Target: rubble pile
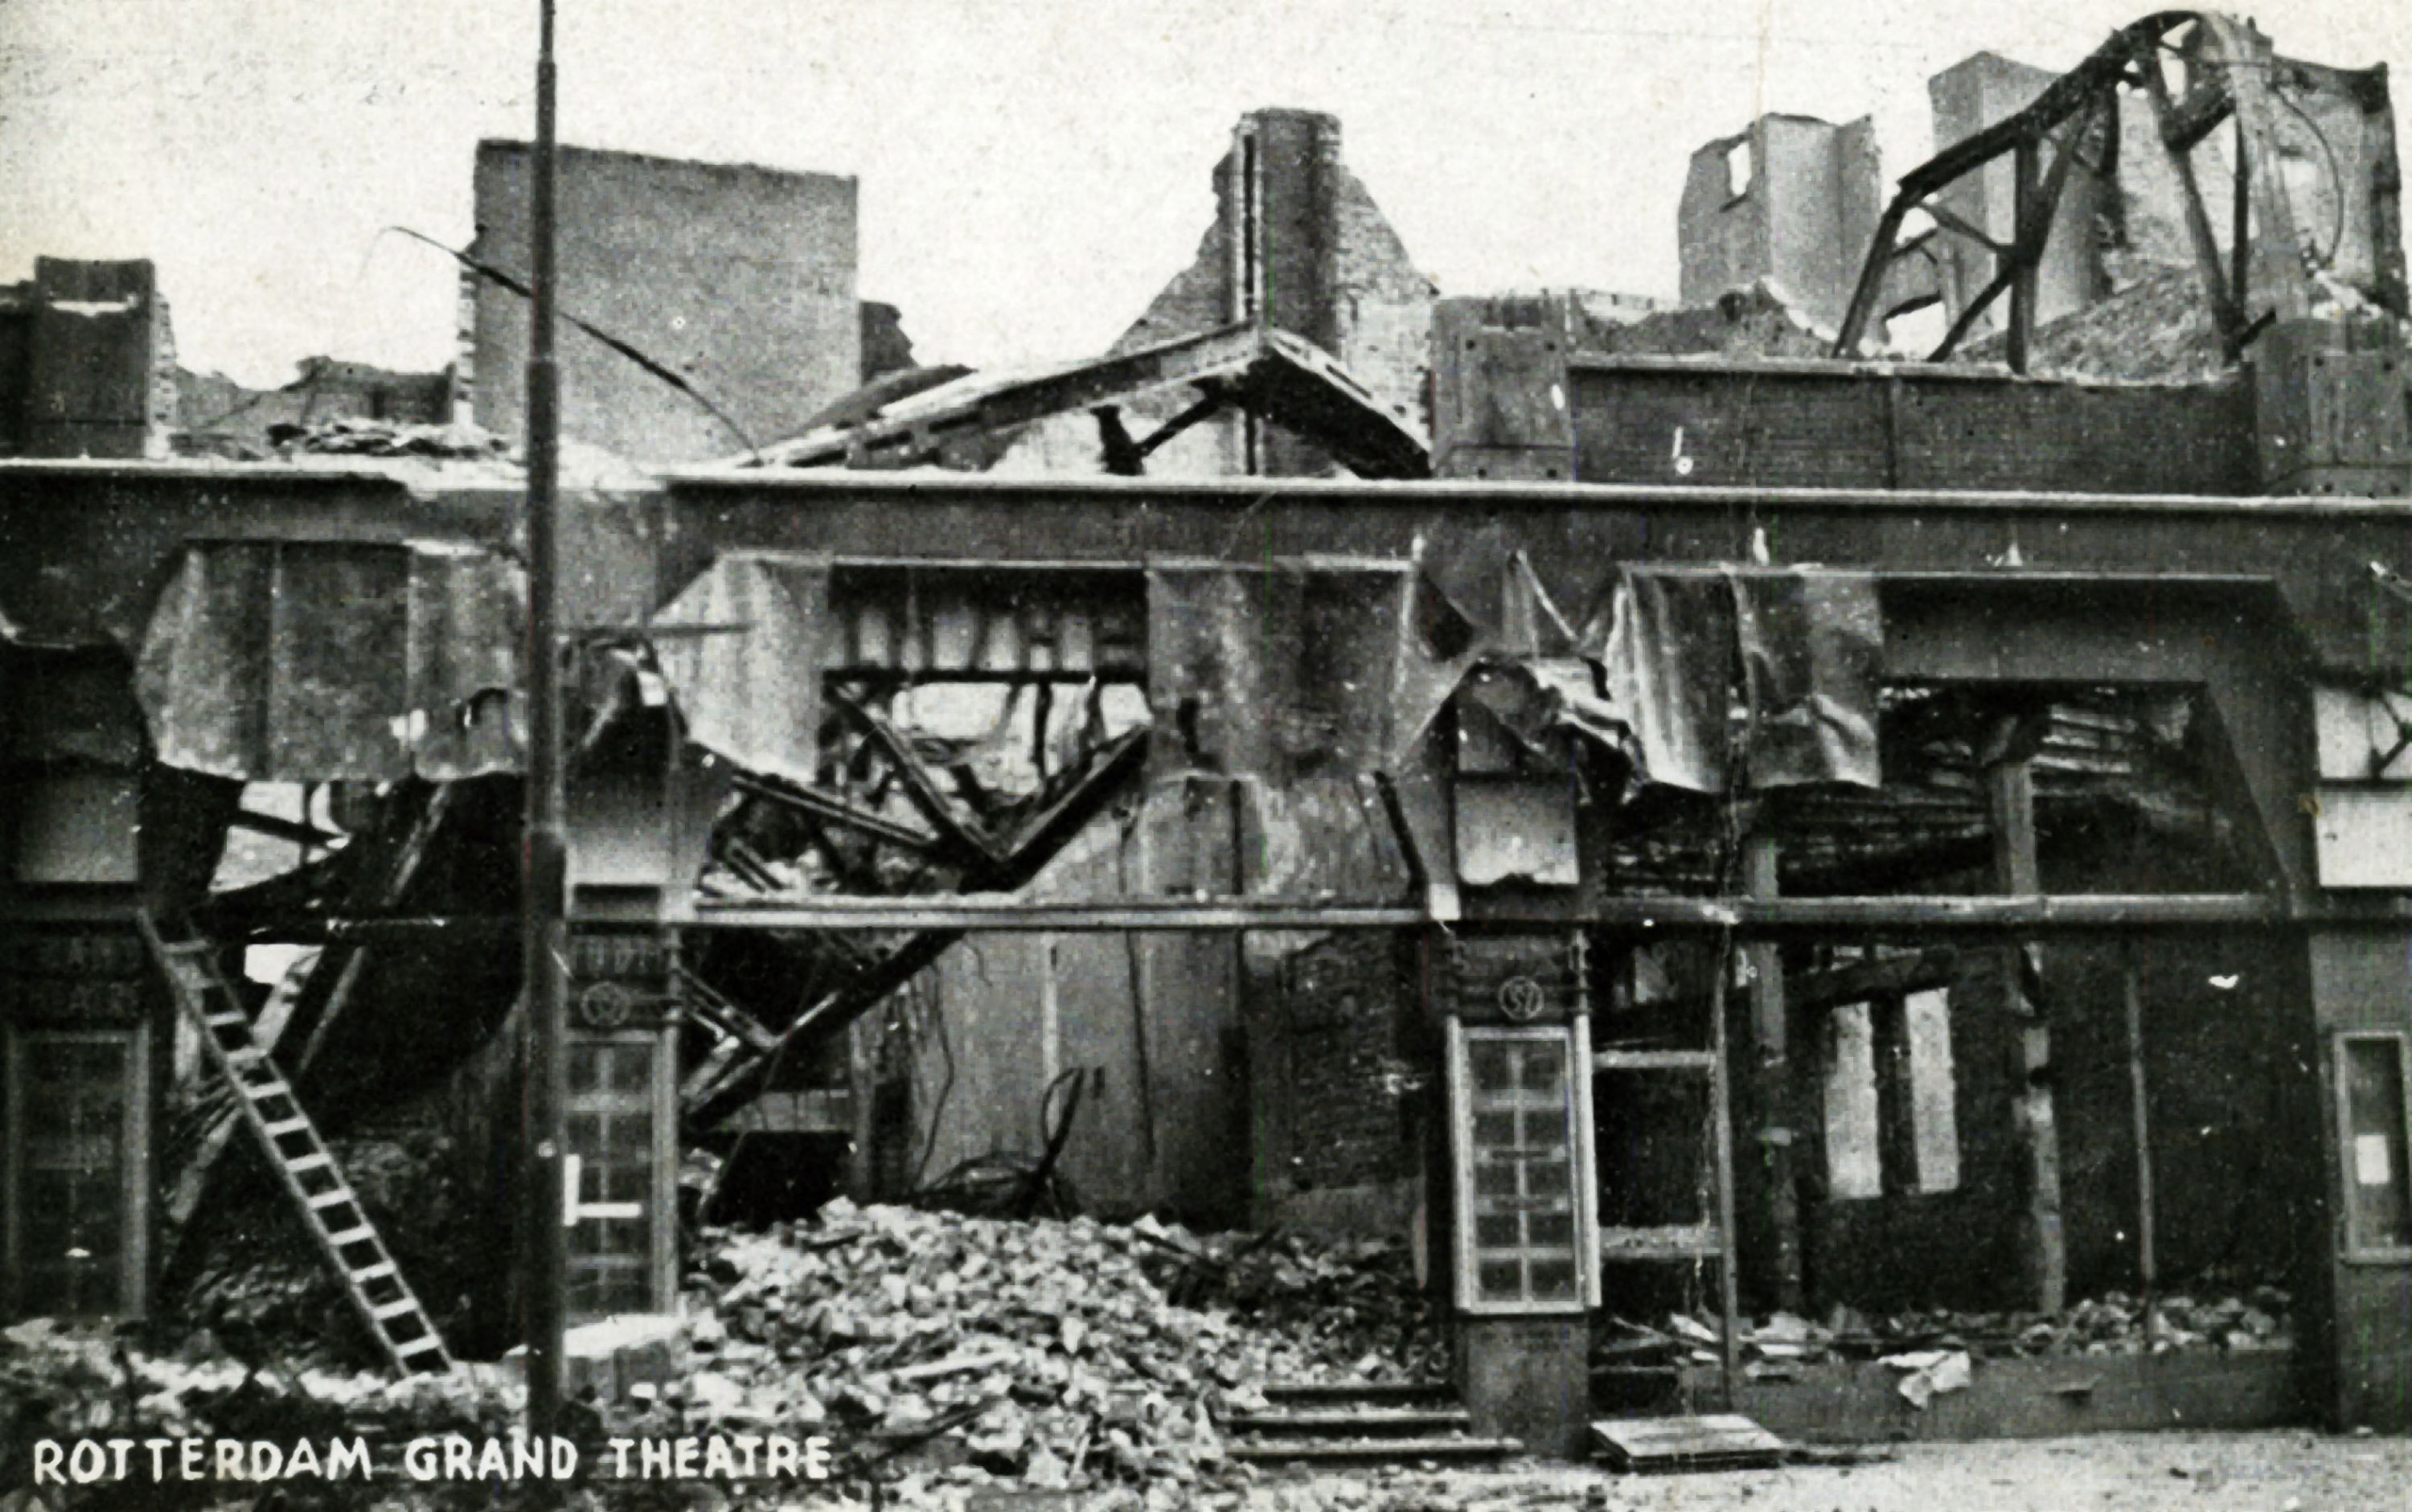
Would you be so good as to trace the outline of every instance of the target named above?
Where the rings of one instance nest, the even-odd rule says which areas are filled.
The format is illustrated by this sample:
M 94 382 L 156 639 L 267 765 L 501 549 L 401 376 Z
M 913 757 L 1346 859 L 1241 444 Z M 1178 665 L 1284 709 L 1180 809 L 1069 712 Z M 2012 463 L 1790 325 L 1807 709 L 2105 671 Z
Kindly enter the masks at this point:
M 2290 1295 L 2276 1286 L 2261 1285 L 2209 1299 L 2176 1293 L 2155 1300 L 2149 1313 L 2140 1299 L 2117 1291 L 2078 1302 L 2061 1313 L 1918 1311 L 1874 1318 L 1839 1304 L 1822 1324 L 1781 1312 L 1743 1331 L 1744 1373 L 1753 1379 L 1790 1379 L 1804 1365 L 1838 1360 L 1900 1358 L 1905 1352 L 1963 1352 L 1977 1359 L 2020 1358 L 2160 1354 L 2183 1351 L 2244 1353 L 2291 1348 Z M 1597 1336 L 1594 1352 L 1596 1365 L 1645 1365 L 1716 1361 L 1720 1334 L 1715 1321 L 1677 1313 L 1660 1329 L 1615 1319 Z
M 1282 1380 L 1401 1379 L 1421 1364 L 1423 1310 L 1396 1246 L 1317 1246 L 1293 1238 L 1204 1238 L 1148 1219 L 1124 1227 L 1085 1219 L 1012 1223 L 890 1207 L 857 1208 L 839 1200 L 816 1224 L 708 1235 L 689 1327 L 690 1368 L 684 1381 L 636 1389 L 632 1404 L 606 1411 L 616 1431 L 659 1432 L 720 1425 L 820 1425 L 862 1462 L 904 1457 L 935 1474 L 1011 1480 L 1037 1490 L 1118 1483 L 1191 1484 L 1218 1475 L 1226 1461 L 1214 1412 L 1262 1409 L 1261 1382 Z
M 512 449 L 508 440 L 469 423 L 409 423 L 354 418 L 340 418 L 303 424 L 280 424 L 270 427 L 267 435 L 272 444 L 287 453 L 485 460 L 507 457 Z

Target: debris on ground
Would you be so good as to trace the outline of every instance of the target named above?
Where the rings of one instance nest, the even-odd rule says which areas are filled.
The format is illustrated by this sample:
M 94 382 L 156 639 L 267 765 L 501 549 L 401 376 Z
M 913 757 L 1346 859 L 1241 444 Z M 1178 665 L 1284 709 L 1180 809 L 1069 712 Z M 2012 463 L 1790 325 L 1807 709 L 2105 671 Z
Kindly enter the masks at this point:
M 841 1199 L 823 1208 L 817 1222 L 753 1232 L 707 1232 L 690 1304 L 689 1374 L 603 1409 L 614 1431 L 643 1433 L 757 1423 L 825 1428 L 860 1469 L 895 1461 L 917 1474 L 1052 1490 L 1119 1484 L 1192 1486 L 1229 1475 L 1217 1415 L 1264 1410 L 1263 1384 L 1280 1381 L 1396 1381 L 1430 1373 L 1439 1346 L 1400 1244 L 1316 1241 L 1294 1236 L 1203 1236 L 1147 1218 L 1125 1226 L 1090 1220 L 1008 1222 L 894 1207 L 858 1208 Z
M 521 1421 L 522 1397 L 494 1367 L 468 1366 L 449 1374 L 419 1374 L 404 1378 L 247 1363 L 228 1351 L 209 1329 L 197 1330 L 170 1354 L 137 1348 L 124 1329 L 71 1326 L 39 1317 L 0 1330 L 0 1453 L 24 1455 L 37 1438 L 268 1438 L 287 1445 L 303 1438 L 360 1437 L 384 1459 L 409 1438 L 453 1432 L 475 1438 L 506 1435 Z M 31 1483 L 27 1465 L 0 1462 L 0 1479 L 20 1486 Z
M 1914 1354 L 1962 1353 L 1973 1359 L 2110 1356 L 2213 1351 L 2233 1353 L 2287 1350 L 2293 1344 L 2289 1293 L 2276 1286 L 2261 1285 L 2203 1300 L 2179 1293 L 2155 1300 L 2149 1312 L 2138 1298 L 2115 1291 L 2080 1301 L 2060 1313 L 1924 1310 L 1872 1317 L 1841 1304 L 1822 1323 L 1782 1312 L 1743 1328 L 1743 1373 L 1752 1380 L 1798 1379 L 1802 1367 L 1835 1359 L 1866 1360 Z M 1595 1332 L 1594 1368 L 1715 1363 L 1721 1332 L 1714 1319 L 1677 1312 L 1658 1327 L 1610 1317 Z

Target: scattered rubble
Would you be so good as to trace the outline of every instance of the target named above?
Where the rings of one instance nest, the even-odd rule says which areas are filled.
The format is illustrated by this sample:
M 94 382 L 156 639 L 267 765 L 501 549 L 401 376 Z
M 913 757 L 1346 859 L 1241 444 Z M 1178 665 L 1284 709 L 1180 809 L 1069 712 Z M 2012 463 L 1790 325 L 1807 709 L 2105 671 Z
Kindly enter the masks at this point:
M 501 459 L 512 453 L 512 444 L 507 439 L 469 423 L 406 423 L 355 418 L 342 418 L 304 424 L 280 424 L 270 427 L 266 434 L 272 446 L 285 452 L 323 455 L 407 456 L 467 460 Z
M 2157 1354 L 2184 1351 L 2250 1352 L 2288 1349 L 2294 1342 L 2288 1292 L 2262 1285 L 2206 1299 L 2175 1293 L 2155 1302 L 2150 1322 L 2143 1302 L 2120 1291 L 2080 1301 L 2062 1313 L 1919 1311 L 1872 1318 L 1846 1306 L 1836 1306 L 1823 1323 L 1779 1312 L 1743 1331 L 1743 1371 L 1750 1379 L 1797 1379 L 1803 1366 L 1833 1360 L 1912 1360 L 1901 1369 L 1928 1372 L 1941 1356 L 1964 1355 L 1972 1359 Z M 1713 1364 L 1721 1334 L 1715 1321 L 1679 1312 L 1659 1328 L 1611 1318 L 1594 1344 L 1595 1365 Z
M 256 1366 L 236 1358 L 209 1329 L 196 1330 L 172 1353 L 152 1354 L 133 1345 L 129 1330 L 70 1327 L 39 1317 L 0 1330 L 0 1482 L 22 1487 L 32 1480 L 26 1463 L 15 1462 L 37 1438 L 143 1438 L 266 1437 L 282 1442 L 337 1434 L 364 1438 L 375 1455 L 418 1436 L 456 1432 L 477 1438 L 508 1434 L 523 1408 L 519 1394 L 494 1367 L 467 1366 L 450 1375 L 393 1376 Z
M 1292 1236 L 1200 1236 L 1148 1219 L 1119 1226 L 1086 1219 L 1014 1223 L 890 1207 L 858 1208 L 838 1200 L 815 1222 L 756 1233 L 708 1233 L 690 1305 L 689 1370 L 684 1380 L 634 1387 L 627 1402 L 603 1407 L 614 1431 L 640 1433 L 726 1425 L 824 1426 L 858 1469 L 897 1461 L 913 1473 L 1053 1490 L 1115 1484 L 1191 1486 L 1229 1474 L 1217 1414 L 1264 1410 L 1262 1383 L 1286 1380 L 1403 1380 L 1432 1373 L 1438 1344 L 1399 1245 L 1366 1242 L 1318 1244 Z

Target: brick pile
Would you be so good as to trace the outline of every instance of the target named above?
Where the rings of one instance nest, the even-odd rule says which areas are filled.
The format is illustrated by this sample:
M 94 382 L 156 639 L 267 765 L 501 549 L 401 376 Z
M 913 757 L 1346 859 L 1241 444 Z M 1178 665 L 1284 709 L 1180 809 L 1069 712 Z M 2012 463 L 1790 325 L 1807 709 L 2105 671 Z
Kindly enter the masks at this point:
M 813 1225 L 711 1236 L 690 1301 L 689 1372 L 610 1413 L 616 1432 L 804 1430 L 829 1434 L 853 1470 L 900 1464 L 921 1484 L 1010 1484 L 1052 1490 L 1117 1485 L 1190 1487 L 1229 1476 L 1216 1414 L 1262 1409 L 1265 1381 L 1400 1379 L 1423 1371 L 1434 1343 L 1399 1247 L 1375 1243 L 1316 1244 L 1291 1237 L 1202 1237 L 1150 1220 L 1120 1226 L 1090 1221 L 1013 1223 L 838 1201 Z

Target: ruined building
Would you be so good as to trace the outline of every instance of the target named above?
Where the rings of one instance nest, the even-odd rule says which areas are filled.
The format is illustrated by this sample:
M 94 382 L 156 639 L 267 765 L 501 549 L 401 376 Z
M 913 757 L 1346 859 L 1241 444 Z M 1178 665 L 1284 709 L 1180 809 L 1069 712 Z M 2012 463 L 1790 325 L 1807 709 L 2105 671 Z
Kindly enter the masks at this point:
M 42 257 L 29 282 L 0 287 L 0 455 L 132 459 L 166 456 L 175 420 L 174 349 L 169 310 L 148 261 L 97 262 Z
M 1566 300 L 1474 298 L 1430 316 L 1431 439 L 1369 374 L 1409 369 L 1390 316 L 1292 330 L 1267 312 L 1347 262 L 1276 257 L 1278 222 L 1349 226 L 1350 196 L 1283 199 L 1282 165 L 1323 164 L 1315 120 L 1253 117 L 1263 194 L 1225 198 L 1242 230 L 1175 286 L 1209 327 L 1162 330 L 1099 361 L 883 401 L 743 464 L 682 469 L 576 499 L 566 537 L 573 643 L 571 1263 L 580 1315 L 673 1308 L 683 1221 L 795 1215 L 833 1191 L 1015 1211 L 1063 1190 L 1091 1210 L 1407 1237 L 1450 1318 L 1455 1378 L 1478 1430 L 1575 1453 L 1597 1402 L 1714 1394 L 1787 1433 L 1828 1437 L 2405 1421 L 2412 1280 L 2412 407 L 2392 242 L 2373 242 L 2365 287 L 2273 133 L 2262 40 L 2226 18 L 2159 15 L 1929 165 L 1881 207 L 1824 360 L 1607 349 L 1620 325 Z M 7 852 L 6 1273 L 18 1310 L 123 1316 L 204 1295 L 249 1153 L 252 1211 L 322 1239 L 329 1285 L 401 1365 L 504 1343 L 505 1211 L 511 1202 L 521 622 L 515 492 L 352 469 L 0 462 Z M 1939 250 L 1958 184 L 2009 154 L 2024 228 L 1952 320 L 1999 310 L 2013 367 L 2044 350 L 2056 202 L 2166 48 L 2188 58 L 2154 135 L 2171 158 L 2228 122 L 2245 143 L 2243 257 L 2204 257 L 2199 196 L 2179 205 L 2222 360 L 2215 377 L 2110 385 L 1963 363 L 1858 361 L 1895 265 Z M 1928 1332 L 1984 1353 L 1963 1399 L 1912 1417 L 1866 1320 L 1949 1311 Z M 2096 1352 L 2084 1329 L 2115 1294 L 2174 1309 L 2184 1287 L 2249 1296 L 2264 1325 Z M 1618 1366 L 1611 1320 L 1696 1304 L 1721 1320 L 1670 1360 Z M 976 476 L 1051 425 L 1122 464 L 1108 477 Z M 1834 1357 L 1741 1356 L 1745 1317 L 1833 1320 Z M 1168 407 L 1217 477 L 1147 477 L 1151 407 Z M 2392 154 L 2327 193 L 2394 226 Z M 2386 103 L 2360 82 L 2351 100 L 2379 143 Z

